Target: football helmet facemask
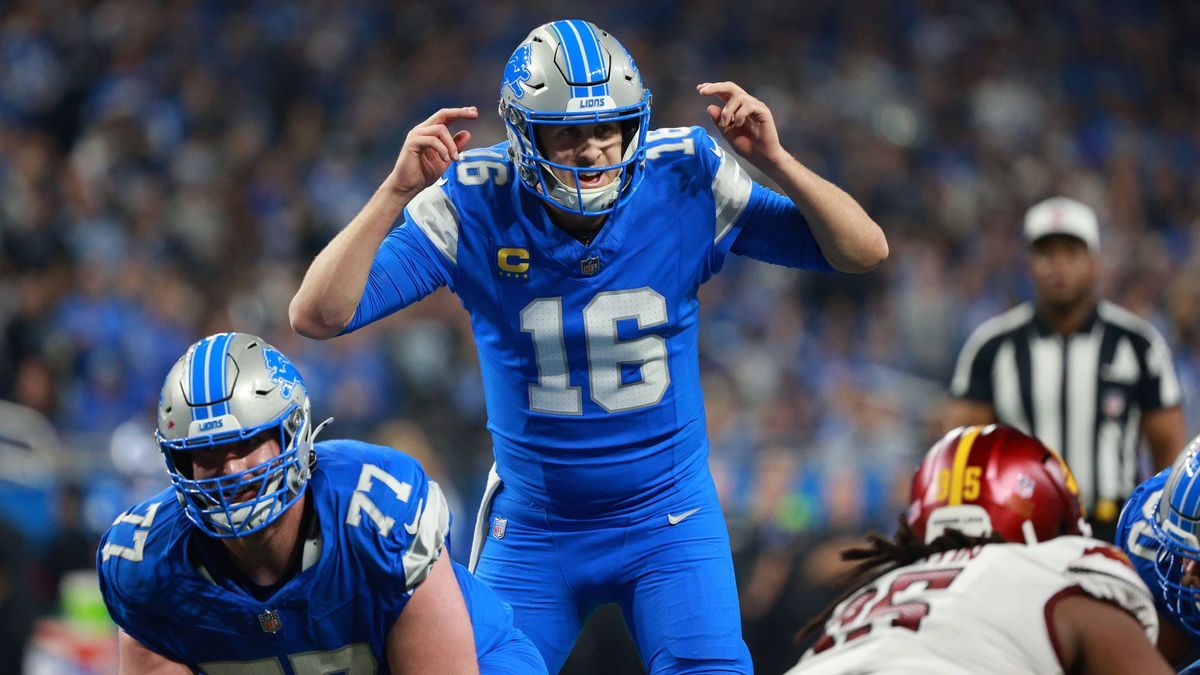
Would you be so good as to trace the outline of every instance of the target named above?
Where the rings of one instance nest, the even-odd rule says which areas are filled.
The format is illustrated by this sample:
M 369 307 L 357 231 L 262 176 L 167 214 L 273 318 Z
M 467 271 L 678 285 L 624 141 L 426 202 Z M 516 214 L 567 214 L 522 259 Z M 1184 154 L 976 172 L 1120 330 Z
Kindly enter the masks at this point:
M 1200 436 L 1196 436 L 1177 457 L 1171 469 L 1150 522 L 1152 535 L 1159 545 L 1156 557 L 1155 573 L 1163 596 L 1164 605 L 1195 640 L 1200 638 L 1200 587 L 1193 586 L 1191 579 L 1185 584 L 1184 577 L 1200 578 Z
M 543 201 L 567 212 L 590 216 L 608 214 L 635 192 L 643 173 L 651 98 L 632 57 L 616 38 L 587 21 L 561 19 L 535 28 L 512 54 L 503 73 L 499 110 L 509 141 L 509 150 L 523 187 Z M 614 165 L 579 167 L 553 162 L 544 155 L 538 139 L 539 127 L 598 123 L 616 123 L 622 131 L 622 159 Z M 580 173 L 600 173 L 620 171 L 608 184 L 593 188 L 581 188 Z M 573 176 L 573 185 L 568 186 L 554 173 L 555 169 Z
M 257 336 L 240 333 L 221 333 L 199 340 L 171 367 L 161 391 L 156 437 L 177 495 L 189 519 L 207 535 L 219 538 L 240 537 L 259 531 L 273 522 L 302 496 L 314 465 L 313 444 L 320 427 L 312 428 L 306 386 L 296 368 L 284 355 Z M 191 453 L 199 450 L 216 449 L 262 437 L 277 433 L 281 453 L 244 471 L 202 479 L 194 478 Z
M 1090 528 L 1085 520 L 1074 477 L 1060 456 L 1036 439 L 1012 427 L 994 424 L 985 426 L 960 427 L 950 431 L 929 450 L 913 478 L 907 520 L 916 534 L 929 544 L 951 528 L 971 537 L 985 537 L 995 534 L 1010 542 L 1037 543 L 1063 535 L 1090 535 Z

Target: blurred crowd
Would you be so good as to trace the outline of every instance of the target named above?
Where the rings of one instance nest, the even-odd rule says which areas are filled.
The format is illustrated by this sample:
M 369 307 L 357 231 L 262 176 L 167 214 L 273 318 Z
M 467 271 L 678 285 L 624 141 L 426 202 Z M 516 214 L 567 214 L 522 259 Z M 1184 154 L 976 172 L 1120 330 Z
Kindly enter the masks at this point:
M 701 353 L 714 469 L 734 541 L 747 638 L 760 670 L 776 671 L 799 656 L 790 634 L 827 599 L 843 537 L 893 524 L 914 461 L 939 434 L 945 389 L 959 346 L 980 321 L 1031 296 L 1019 223 L 1026 207 L 1051 193 L 1079 197 L 1102 214 L 1103 294 L 1156 324 L 1175 352 L 1191 434 L 1200 428 L 1200 4 L 1131 1 L 814 0 L 806 3 L 612 0 L 585 17 L 617 35 L 632 52 L 654 97 L 653 127 L 707 124 L 696 82 L 732 79 L 772 106 L 786 148 L 856 197 L 885 229 L 892 253 L 884 267 L 860 277 L 809 274 L 734 258 L 702 291 Z M 158 387 L 174 359 L 201 335 L 232 329 L 260 334 L 293 357 L 309 385 L 317 418 L 335 417 L 325 436 L 370 439 L 414 453 L 448 489 L 456 517 L 454 556 L 462 558 L 490 457 L 479 371 L 466 314 L 445 290 L 359 334 L 320 344 L 296 337 L 287 326 L 287 304 L 312 256 L 350 219 L 385 177 L 408 130 L 440 106 L 478 105 L 482 119 L 469 125 L 479 146 L 504 138 L 494 109 L 504 60 L 529 29 L 566 11 L 556 2 L 357 2 L 269 0 L 17 0 L 0 7 L 0 514 L 28 539 L 37 579 L 28 589 L 45 612 L 53 609 L 53 558 L 94 546 L 94 537 L 121 509 L 167 485 L 152 435 Z M 77 513 L 74 526 L 55 513 Z

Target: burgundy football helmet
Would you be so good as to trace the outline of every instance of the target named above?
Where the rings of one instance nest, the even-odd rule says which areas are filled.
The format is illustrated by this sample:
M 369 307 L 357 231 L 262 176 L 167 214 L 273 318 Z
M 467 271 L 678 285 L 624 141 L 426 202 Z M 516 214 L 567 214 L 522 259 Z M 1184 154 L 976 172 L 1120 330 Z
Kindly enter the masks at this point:
M 928 544 L 950 528 L 969 536 L 985 537 L 994 533 L 1011 542 L 1037 543 L 1068 534 L 1089 536 L 1090 528 L 1085 521 L 1074 477 L 1060 456 L 1038 440 L 1010 426 L 995 424 L 984 426 L 959 427 L 949 432 L 929 450 L 913 478 L 907 520 L 916 534 Z

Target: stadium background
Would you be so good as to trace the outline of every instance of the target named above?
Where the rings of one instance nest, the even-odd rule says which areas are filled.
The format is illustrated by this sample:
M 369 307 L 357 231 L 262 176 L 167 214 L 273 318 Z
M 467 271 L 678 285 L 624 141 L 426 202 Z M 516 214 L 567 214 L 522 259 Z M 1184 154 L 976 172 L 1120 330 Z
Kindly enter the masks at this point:
M 730 526 L 747 640 L 761 672 L 777 672 L 798 658 L 790 634 L 828 599 L 834 552 L 847 536 L 892 524 L 914 460 L 939 433 L 945 387 L 958 348 L 975 325 L 1031 294 L 1019 224 L 1025 207 L 1054 192 L 1081 198 L 1101 213 L 1104 294 L 1156 324 L 1175 352 L 1191 434 L 1200 430 L 1200 6 L 1194 3 L 986 1 L 655 2 L 615 0 L 582 10 L 550 2 L 383 2 L 20 0 L 0 6 L 0 513 L 0 670 L 12 671 L 36 615 L 31 672 L 72 672 L 73 662 L 111 669 L 111 627 L 98 618 L 87 580 L 63 571 L 90 564 L 96 535 L 125 507 L 167 484 L 151 434 L 160 378 L 190 342 L 229 328 L 261 334 L 293 358 L 307 379 L 318 418 L 336 417 L 324 437 L 356 437 L 392 445 L 419 457 L 448 490 L 456 516 L 454 557 L 462 559 L 490 454 L 475 353 L 465 311 L 445 291 L 356 335 L 321 344 L 298 338 L 287 327 L 286 306 L 313 254 L 351 218 L 387 173 L 408 129 L 441 106 L 477 105 L 476 147 L 503 138 L 494 110 L 502 66 L 514 45 L 536 24 L 571 13 L 613 31 L 633 53 L 654 96 L 655 127 L 706 123 L 696 82 L 733 79 L 773 107 L 786 148 L 856 197 L 887 232 L 892 256 L 880 269 L 860 277 L 804 274 L 734 258 L 703 290 L 701 353 L 715 473 Z M 572 672 L 624 672 L 611 625 L 582 639 Z

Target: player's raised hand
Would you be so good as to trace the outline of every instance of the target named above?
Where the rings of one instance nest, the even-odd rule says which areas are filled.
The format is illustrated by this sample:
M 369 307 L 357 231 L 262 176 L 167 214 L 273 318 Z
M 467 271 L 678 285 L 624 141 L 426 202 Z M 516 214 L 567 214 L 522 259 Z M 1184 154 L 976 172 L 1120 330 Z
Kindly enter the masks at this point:
M 707 105 L 707 112 L 733 150 L 762 170 L 787 154 L 781 145 L 772 113 L 765 103 L 749 94 L 734 82 L 700 83 L 696 89 L 702 96 L 715 96 L 723 105 Z
M 471 133 L 463 129 L 451 135 L 450 125 L 461 120 L 478 118 L 478 112 L 475 106 L 456 108 L 442 108 L 409 132 L 403 145 L 389 180 L 390 187 L 399 192 L 412 196 L 431 185 L 444 173 L 451 163 L 459 159 L 459 153 L 465 149 L 471 138 Z

